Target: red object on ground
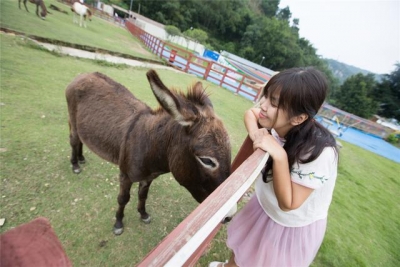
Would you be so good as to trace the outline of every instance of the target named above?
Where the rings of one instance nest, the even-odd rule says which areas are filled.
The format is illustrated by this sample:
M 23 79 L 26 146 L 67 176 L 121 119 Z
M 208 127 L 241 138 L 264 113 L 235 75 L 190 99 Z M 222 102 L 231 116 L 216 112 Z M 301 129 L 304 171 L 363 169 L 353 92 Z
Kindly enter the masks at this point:
M 15 267 L 36 266 L 44 266 L 49 267 L 53 266 L 62 267 L 70 267 L 72 265 L 65 252 L 59 240 L 51 226 L 49 220 L 43 217 L 39 217 L 31 222 L 21 225 L 6 232 L 0 236 L 0 267 L 6 267 L 11 266 Z

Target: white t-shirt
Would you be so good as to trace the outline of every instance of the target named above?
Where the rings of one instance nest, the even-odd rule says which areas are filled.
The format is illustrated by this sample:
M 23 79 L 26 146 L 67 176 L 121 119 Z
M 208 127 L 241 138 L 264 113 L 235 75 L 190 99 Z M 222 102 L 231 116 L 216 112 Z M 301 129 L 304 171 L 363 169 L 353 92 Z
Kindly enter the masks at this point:
M 310 195 L 298 209 L 289 211 L 282 211 L 279 207 L 278 202 L 273 187 L 273 179 L 265 184 L 262 178 L 261 172 L 255 183 L 256 194 L 260 204 L 269 217 L 277 223 L 283 226 L 290 227 L 300 227 L 308 225 L 316 221 L 327 217 L 329 207 L 331 202 L 337 174 L 337 165 L 338 161 L 336 151 L 331 147 L 326 147 L 322 152 L 318 158 L 311 162 L 304 164 L 295 164 L 291 172 L 291 178 L 292 182 L 314 189 Z

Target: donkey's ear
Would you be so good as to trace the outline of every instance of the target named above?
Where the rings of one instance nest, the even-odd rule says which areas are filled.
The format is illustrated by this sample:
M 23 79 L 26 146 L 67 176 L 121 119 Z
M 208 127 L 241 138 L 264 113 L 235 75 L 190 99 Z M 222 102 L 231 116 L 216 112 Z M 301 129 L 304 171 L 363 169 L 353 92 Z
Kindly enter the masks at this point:
M 181 104 L 175 95 L 163 84 L 161 80 L 157 74 L 154 70 L 149 70 L 146 74 L 150 84 L 152 90 L 157 100 L 164 109 L 179 123 L 184 126 L 189 126 L 193 124 L 193 121 L 189 119 L 186 119 L 182 112 Z
M 207 94 L 205 89 L 204 89 L 202 84 L 201 82 L 197 82 L 193 87 L 193 94 L 197 97 L 195 97 L 197 102 L 198 100 L 202 106 L 208 106 L 212 108 L 214 108 L 213 107 L 212 103 Z

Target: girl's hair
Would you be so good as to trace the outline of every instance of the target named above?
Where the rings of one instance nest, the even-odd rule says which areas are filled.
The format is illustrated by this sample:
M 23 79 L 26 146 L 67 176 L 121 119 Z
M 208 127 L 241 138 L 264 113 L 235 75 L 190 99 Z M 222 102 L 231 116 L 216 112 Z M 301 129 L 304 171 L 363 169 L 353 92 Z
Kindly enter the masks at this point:
M 316 159 L 321 153 L 325 147 L 332 147 L 337 151 L 335 139 L 328 130 L 314 119 L 314 117 L 322 105 L 326 97 L 328 89 L 327 80 L 323 73 L 311 67 L 305 68 L 294 68 L 283 71 L 272 77 L 264 87 L 263 94 L 266 98 L 277 93 L 279 97 L 278 109 L 287 111 L 289 118 L 303 114 L 307 114 L 308 118 L 302 123 L 293 127 L 285 137 L 286 141 L 283 147 L 287 153 L 289 166 L 291 168 L 296 163 L 307 163 Z M 264 183 L 266 181 L 266 176 L 272 168 L 272 159 L 271 156 L 266 165 L 266 169 L 263 176 Z

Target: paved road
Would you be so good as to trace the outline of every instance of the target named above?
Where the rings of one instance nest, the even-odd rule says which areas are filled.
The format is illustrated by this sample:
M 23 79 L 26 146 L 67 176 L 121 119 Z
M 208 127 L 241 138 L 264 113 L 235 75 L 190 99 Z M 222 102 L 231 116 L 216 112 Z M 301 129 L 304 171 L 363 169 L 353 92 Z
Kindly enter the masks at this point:
M 46 43 L 38 42 L 40 41 L 32 40 L 37 44 L 51 51 L 55 51 L 63 54 L 75 57 L 90 59 L 95 60 L 102 60 L 113 63 L 120 64 L 124 64 L 132 66 L 137 67 L 160 69 L 166 69 L 181 73 L 185 73 L 174 68 L 164 65 L 145 62 L 129 59 L 124 58 L 101 53 L 95 53 L 68 47 L 55 45 Z

